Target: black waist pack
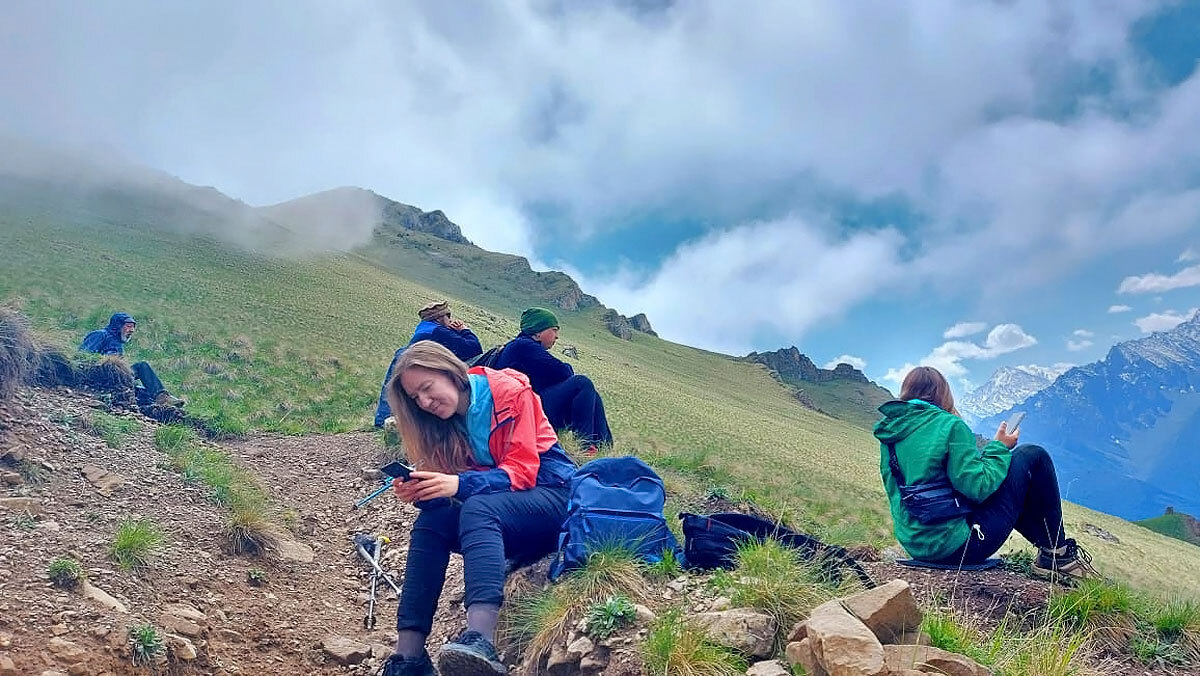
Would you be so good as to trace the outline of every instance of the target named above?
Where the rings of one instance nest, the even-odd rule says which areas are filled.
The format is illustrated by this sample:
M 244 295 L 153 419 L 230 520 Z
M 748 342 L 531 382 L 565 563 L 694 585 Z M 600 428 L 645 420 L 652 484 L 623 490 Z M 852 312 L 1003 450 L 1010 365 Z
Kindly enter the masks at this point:
M 901 496 L 901 501 L 910 516 L 920 523 L 927 525 L 939 524 L 968 515 L 972 510 L 971 502 L 955 490 L 947 477 L 937 481 L 907 485 L 900 469 L 894 445 L 888 443 L 890 469 Z
M 680 513 L 684 538 L 684 566 L 693 570 L 732 569 L 736 564 L 736 552 L 739 544 L 749 541 L 762 542 L 771 537 L 787 547 L 798 551 L 803 559 L 820 562 L 824 576 L 832 582 L 842 582 L 844 570 L 850 570 L 868 589 L 877 586 L 858 562 L 853 559 L 845 549 L 824 543 L 814 537 L 794 531 L 782 525 L 753 515 L 728 512 L 705 515 Z

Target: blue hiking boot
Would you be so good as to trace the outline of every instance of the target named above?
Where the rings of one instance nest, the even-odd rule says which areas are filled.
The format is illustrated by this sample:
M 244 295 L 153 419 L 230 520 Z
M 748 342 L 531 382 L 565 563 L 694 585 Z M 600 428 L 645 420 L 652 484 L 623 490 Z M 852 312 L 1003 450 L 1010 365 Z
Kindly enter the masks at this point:
M 393 654 L 385 661 L 380 672 L 380 676 L 435 676 L 433 665 L 428 654 L 424 650 L 419 657 L 406 659 L 398 655 Z
M 505 665 L 499 661 L 498 655 L 493 644 L 477 631 L 467 630 L 458 639 L 443 646 L 437 654 L 437 665 L 439 673 L 448 676 L 494 676 L 508 673 Z

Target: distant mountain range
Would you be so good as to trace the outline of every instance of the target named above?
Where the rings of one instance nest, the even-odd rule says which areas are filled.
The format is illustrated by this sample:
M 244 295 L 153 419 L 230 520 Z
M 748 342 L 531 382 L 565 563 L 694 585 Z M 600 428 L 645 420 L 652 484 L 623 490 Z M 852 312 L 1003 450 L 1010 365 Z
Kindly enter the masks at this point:
M 792 388 L 795 397 L 805 406 L 862 427 L 871 428 L 880 417 L 878 406 L 894 397 L 890 391 L 869 380 L 861 371 L 846 363 L 837 364 L 833 370 L 820 368 L 810 359 L 794 346 L 768 352 L 752 352 L 741 359 L 762 364 L 779 380 Z
M 1031 365 L 1010 367 L 1002 367 L 996 370 L 984 384 L 970 392 L 956 402 L 956 406 L 966 420 L 973 424 L 984 418 L 1003 412 L 1024 401 L 1034 394 L 1049 386 L 1071 366 L 1046 367 Z
M 1015 406 L 979 421 L 974 427 L 989 438 L 1001 422 L 1016 408 L 1029 414 L 1022 426 L 1021 441 L 1046 446 L 1055 459 L 1065 499 L 1131 520 L 1144 519 L 1173 506 L 1186 513 L 1200 513 L 1200 314 L 1169 331 L 1115 345 L 1102 361 L 1070 369 L 1049 386 Z

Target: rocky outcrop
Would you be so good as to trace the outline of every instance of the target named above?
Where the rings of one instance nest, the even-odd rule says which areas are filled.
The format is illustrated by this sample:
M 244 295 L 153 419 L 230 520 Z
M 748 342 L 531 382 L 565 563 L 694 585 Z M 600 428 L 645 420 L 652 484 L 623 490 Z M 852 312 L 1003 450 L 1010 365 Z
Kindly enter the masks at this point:
M 634 330 L 657 337 L 658 335 L 653 329 L 647 316 L 645 313 L 639 313 L 628 319 Z
M 632 340 L 634 330 L 628 319 L 614 310 L 610 309 L 604 312 L 601 319 L 608 331 L 615 336 L 624 340 Z
M 753 352 L 745 356 L 742 360 L 763 364 L 785 382 L 793 383 L 802 382 L 820 383 L 841 380 L 864 383 L 870 382 L 863 373 L 848 363 L 837 364 L 833 370 L 819 368 L 808 357 L 793 346 L 770 352 Z

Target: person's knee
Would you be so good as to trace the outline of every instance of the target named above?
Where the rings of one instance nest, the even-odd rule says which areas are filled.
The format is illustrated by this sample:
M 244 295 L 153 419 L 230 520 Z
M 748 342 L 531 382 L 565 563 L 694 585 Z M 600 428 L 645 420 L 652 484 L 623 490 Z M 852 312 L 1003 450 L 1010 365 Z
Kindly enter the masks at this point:
M 595 386 L 588 376 L 582 375 L 573 376 L 574 383 L 578 390 L 585 391 L 595 392 Z
M 458 525 L 459 535 L 490 525 L 499 524 L 499 514 L 494 505 L 490 495 L 477 495 L 469 498 L 462 504 Z
M 1033 444 L 1021 444 L 1012 449 L 1012 463 L 1030 467 L 1043 464 L 1052 465 L 1052 459 L 1047 450 L 1043 447 Z

